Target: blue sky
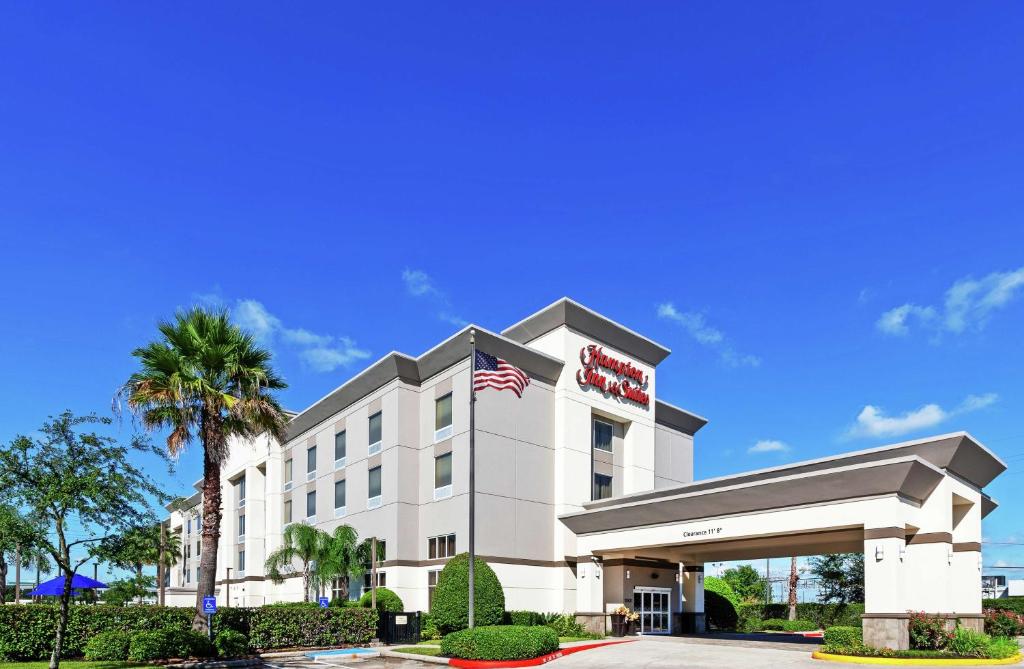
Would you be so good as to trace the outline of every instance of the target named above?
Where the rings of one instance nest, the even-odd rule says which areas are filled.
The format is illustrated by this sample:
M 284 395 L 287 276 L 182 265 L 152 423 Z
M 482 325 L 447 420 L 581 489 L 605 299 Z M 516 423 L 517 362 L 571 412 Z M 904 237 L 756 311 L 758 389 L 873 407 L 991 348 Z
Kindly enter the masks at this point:
M 471 320 L 496 331 L 566 294 L 674 349 L 659 371 L 659 396 L 711 419 L 697 439 L 697 476 L 706 477 L 966 428 L 1012 465 L 990 490 L 1004 505 L 985 524 L 989 541 L 1022 542 L 1024 438 L 1021 330 L 1024 326 L 1024 89 L 1019 84 L 1024 7 L 1018 3 L 909 5 L 813 3 L 706 5 L 677 3 L 589 4 L 395 4 L 385 8 L 322 3 L 286 8 L 276 4 L 6 4 L 0 11 L 0 224 L 3 236 L 0 437 L 5 441 L 62 409 L 108 411 L 113 394 L 134 367 L 129 351 L 153 337 L 155 321 L 197 301 L 219 301 L 263 335 L 291 386 L 282 396 L 288 407 L 304 407 L 392 348 L 417 355 Z M 986 547 L 986 564 L 1024 565 L 1024 545 Z M 200 476 L 194 450 L 167 485 L 183 488 Z

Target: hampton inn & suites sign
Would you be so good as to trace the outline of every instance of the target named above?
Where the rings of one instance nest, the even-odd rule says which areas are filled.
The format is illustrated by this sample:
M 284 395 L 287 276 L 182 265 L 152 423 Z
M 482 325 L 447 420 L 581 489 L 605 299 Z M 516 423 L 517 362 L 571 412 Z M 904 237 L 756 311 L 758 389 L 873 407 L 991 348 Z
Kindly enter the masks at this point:
M 580 357 L 582 368 L 576 374 L 577 381 L 581 388 L 593 387 L 608 395 L 634 402 L 644 406 L 650 406 L 650 397 L 646 391 L 648 378 L 644 371 L 629 361 L 622 361 L 604 353 L 602 347 L 590 344 L 580 349 Z

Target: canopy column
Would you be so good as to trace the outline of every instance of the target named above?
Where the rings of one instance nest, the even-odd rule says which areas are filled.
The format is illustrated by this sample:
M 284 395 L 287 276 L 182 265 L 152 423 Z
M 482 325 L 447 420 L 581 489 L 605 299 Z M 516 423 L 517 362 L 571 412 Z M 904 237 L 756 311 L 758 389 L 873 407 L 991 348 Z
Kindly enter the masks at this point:
M 676 628 L 677 633 L 691 633 L 702 634 L 706 632 L 704 601 L 704 563 L 698 564 L 680 562 L 681 609 L 679 619 L 679 623 Z

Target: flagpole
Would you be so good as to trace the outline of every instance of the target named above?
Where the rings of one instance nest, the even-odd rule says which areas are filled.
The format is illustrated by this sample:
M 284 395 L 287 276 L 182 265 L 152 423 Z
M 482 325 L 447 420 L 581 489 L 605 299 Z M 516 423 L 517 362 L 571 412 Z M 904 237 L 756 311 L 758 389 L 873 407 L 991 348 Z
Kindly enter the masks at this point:
M 475 401 L 475 356 L 476 352 L 475 337 L 475 329 L 470 328 L 470 335 L 471 352 L 470 357 L 471 364 L 470 372 L 470 407 L 469 430 L 469 533 L 468 608 L 468 628 L 474 628 L 475 624 Z

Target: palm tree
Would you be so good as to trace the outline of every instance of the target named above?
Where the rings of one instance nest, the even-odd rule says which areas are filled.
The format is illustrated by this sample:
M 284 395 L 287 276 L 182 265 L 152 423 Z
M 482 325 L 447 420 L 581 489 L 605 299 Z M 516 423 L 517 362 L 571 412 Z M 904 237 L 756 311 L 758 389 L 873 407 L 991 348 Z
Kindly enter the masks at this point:
M 163 539 L 163 552 L 157 556 L 158 574 L 159 603 L 161 606 L 165 605 L 165 578 L 172 568 L 178 563 L 182 550 L 182 544 L 181 535 L 176 533 L 165 533 Z
M 283 534 L 283 545 L 268 556 L 265 562 L 266 575 L 276 584 L 282 583 L 286 574 L 295 572 L 294 561 L 298 560 L 302 566 L 304 602 L 309 602 L 310 587 L 313 582 L 313 565 L 318 562 L 327 554 L 331 536 L 322 530 L 313 527 L 305 523 L 293 523 L 286 527 Z M 321 579 L 317 578 L 318 585 Z
M 347 599 L 350 589 L 350 578 L 363 572 L 370 559 L 372 545 L 370 539 L 360 542 L 357 531 L 349 525 L 340 525 L 332 533 L 321 558 L 317 563 L 314 577 L 317 581 L 318 590 L 321 585 L 327 586 L 335 579 L 340 581 L 340 599 Z M 378 542 L 378 559 L 383 559 L 383 543 Z
M 271 353 L 257 345 L 252 337 L 231 323 L 226 310 L 210 311 L 198 308 L 177 313 L 173 322 L 164 321 L 158 324 L 161 338 L 133 351 L 142 368 L 133 374 L 119 393 L 148 430 L 171 429 L 166 443 L 170 456 L 178 456 L 196 437 L 203 445 L 202 521 L 202 551 L 196 595 L 196 610 L 191 627 L 198 631 L 207 631 L 207 619 L 202 610 L 203 597 L 213 595 L 217 569 L 217 548 L 220 536 L 221 502 L 220 474 L 231 437 L 250 439 L 265 433 L 282 442 L 287 416 L 270 391 L 286 388 L 286 384 L 270 367 Z

